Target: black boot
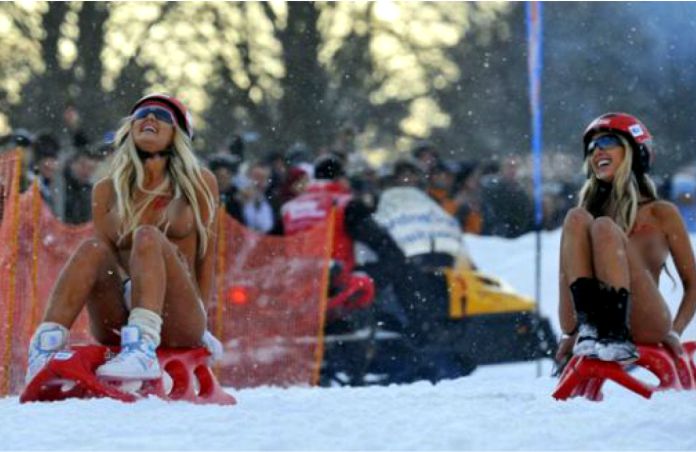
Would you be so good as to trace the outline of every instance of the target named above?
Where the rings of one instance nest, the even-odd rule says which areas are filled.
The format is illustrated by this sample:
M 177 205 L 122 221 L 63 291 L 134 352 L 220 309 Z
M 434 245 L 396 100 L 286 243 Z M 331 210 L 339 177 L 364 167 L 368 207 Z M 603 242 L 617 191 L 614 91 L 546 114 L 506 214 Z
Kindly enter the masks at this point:
M 601 304 L 601 317 L 598 326 L 598 335 L 597 354 L 599 359 L 605 361 L 614 361 L 626 364 L 636 361 L 639 356 L 635 345 L 632 340 L 629 328 L 629 319 L 631 299 L 630 294 L 626 288 L 614 288 L 600 282 Z
M 598 309 L 600 302 L 599 284 L 597 279 L 585 277 L 577 278 L 570 286 L 570 289 L 578 323 L 577 329 L 578 335 L 573 350 L 574 355 L 581 356 L 596 357 L 596 348 L 598 336 L 597 324 L 598 322 Z

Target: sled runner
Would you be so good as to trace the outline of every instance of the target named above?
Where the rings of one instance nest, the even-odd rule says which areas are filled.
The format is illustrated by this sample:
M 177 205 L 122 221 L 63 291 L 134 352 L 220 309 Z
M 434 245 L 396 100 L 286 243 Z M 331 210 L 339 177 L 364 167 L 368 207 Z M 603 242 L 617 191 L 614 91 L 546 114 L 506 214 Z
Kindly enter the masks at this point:
M 164 373 L 159 379 L 141 382 L 128 382 L 120 385 L 98 379 L 94 371 L 113 353 L 117 353 L 119 347 L 109 347 L 98 345 L 73 346 L 69 351 L 59 352 L 26 386 L 20 397 L 20 403 L 43 401 L 55 401 L 73 398 L 99 398 L 106 397 L 127 402 L 133 402 L 152 395 L 171 401 L 186 401 L 198 404 L 234 405 L 236 400 L 224 391 L 207 364 L 209 353 L 205 348 L 183 349 L 158 349 L 157 354 Z
M 679 390 L 691 390 L 696 389 L 694 355 L 696 351 L 696 341 L 684 343 L 685 356 L 676 356 L 660 345 L 639 345 L 638 349 L 640 357 L 634 364 L 647 370 L 657 377 L 659 384 L 655 385 L 644 382 L 629 373 L 627 369 L 615 362 L 607 362 L 576 356 L 572 357 L 561 374 L 560 379 L 553 396 L 556 400 L 566 400 L 573 397 L 584 397 L 593 401 L 603 401 L 602 386 L 606 381 L 610 380 L 644 397 L 649 399 L 655 391 L 672 389 Z

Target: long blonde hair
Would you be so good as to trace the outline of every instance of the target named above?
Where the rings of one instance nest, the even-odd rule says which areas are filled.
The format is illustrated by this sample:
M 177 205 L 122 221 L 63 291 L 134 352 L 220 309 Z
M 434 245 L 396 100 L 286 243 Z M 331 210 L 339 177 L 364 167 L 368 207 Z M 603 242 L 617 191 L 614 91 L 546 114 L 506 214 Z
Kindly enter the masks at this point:
M 198 252 L 200 256 L 205 254 L 209 235 L 212 231 L 212 225 L 216 208 L 214 196 L 204 179 L 198 163 L 192 150 L 191 141 L 182 129 L 176 124 L 172 146 L 172 154 L 169 158 L 164 181 L 152 190 L 144 188 L 145 174 L 143 164 L 137 153 L 136 146 L 131 131 L 133 122 L 131 117 L 126 117 L 115 135 L 115 142 L 119 144 L 115 152 L 111 167 L 111 174 L 116 194 L 117 211 L 122 222 L 119 234 L 119 242 L 135 230 L 148 206 L 159 196 L 168 194 L 171 185 L 174 190 L 174 199 L 184 197 L 192 209 L 198 234 Z M 209 215 L 207 221 L 204 225 L 198 195 L 201 193 Z M 147 195 L 140 205 L 136 206 L 134 200 L 135 187 Z M 164 226 L 165 234 L 170 225 L 167 217 L 164 213 L 157 227 Z
M 633 154 L 631 144 L 622 136 L 618 136 L 624 149 L 624 159 L 617 171 L 613 181 L 611 191 L 607 199 L 602 200 L 600 181 L 591 169 L 590 163 L 591 153 L 586 157 L 583 168 L 589 177 L 580 191 L 578 206 L 586 209 L 595 216 L 605 215 L 611 217 L 624 232 L 630 233 L 634 226 L 641 197 L 651 200 L 659 199 L 653 180 L 645 173 L 637 175 L 632 171 L 633 161 Z

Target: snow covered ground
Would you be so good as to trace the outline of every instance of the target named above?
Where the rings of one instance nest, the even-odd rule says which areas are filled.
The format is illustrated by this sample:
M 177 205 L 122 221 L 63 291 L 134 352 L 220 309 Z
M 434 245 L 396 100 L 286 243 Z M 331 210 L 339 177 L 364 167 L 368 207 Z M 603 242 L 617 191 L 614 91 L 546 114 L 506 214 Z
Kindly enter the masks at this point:
M 168 403 L 155 399 L 129 404 L 109 400 L 71 401 L 48 404 L 19 404 L 17 398 L 0 399 L 0 450 L 387 450 L 696 450 L 696 391 L 658 393 L 649 401 L 609 383 L 605 389 L 605 401 L 600 403 L 578 400 L 558 403 L 550 396 L 557 381 L 549 376 L 551 364 L 547 361 L 541 363 L 541 377 L 537 378 L 537 365 L 533 363 L 481 367 L 468 377 L 435 385 L 424 382 L 401 386 L 361 388 L 263 388 L 233 392 L 239 403 L 233 407 L 197 406 L 185 403 Z M 467 236 L 471 254 L 482 269 L 504 279 L 524 294 L 534 295 L 534 235 L 529 235 L 516 240 Z M 540 309 L 556 323 L 558 232 L 543 234 L 543 286 Z M 666 277 L 662 288 L 674 310 L 681 294 Z M 696 330 L 693 324 L 685 333 L 685 339 L 696 339 Z

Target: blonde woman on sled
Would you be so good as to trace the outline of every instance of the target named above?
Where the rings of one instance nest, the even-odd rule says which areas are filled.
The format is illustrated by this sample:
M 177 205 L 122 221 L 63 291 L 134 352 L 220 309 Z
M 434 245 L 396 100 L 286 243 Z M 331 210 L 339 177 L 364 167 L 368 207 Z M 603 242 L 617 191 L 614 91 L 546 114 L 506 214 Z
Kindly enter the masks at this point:
M 671 203 L 658 199 L 655 186 L 647 173 L 653 158 L 651 135 L 642 123 L 632 116 L 622 113 L 608 113 L 594 120 L 584 133 L 585 170 L 588 178 L 579 195 L 579 206 L 569 211 L 564 222 L 560 258 L 560 323 L 563 334 L 556 358 L 560 364 L 572 354 L 629 364 L 639 358 L 635 342 L 645 344 L 663 344 L 676 353 L 681 353 L 680 336 L 693 318 L 696 307 L 696 268 L 690 240 L 677 208 Z M 684 289 L 683 298 L 674 318 L 658 289 L 660 276 L 670 254 Z
M 214 273 L 214 224 L 219 195 L 215 178 L 209 171 L 199 166 L 191 148 L 192 126 L 186 107 L 174 97 L 155 93 L 137 101 L 116 135 L 117 148 L 109 177 L 100 180 L 93 188 L 92 205 L 95 236 L 82 242 L 63 269 L 52 291 L 43 320 L 31 339 L 26 383 L 30 381 L 56 353 L 67 347 L 70 327 L 86 304 L 92 336 L 103 345 L 121 345 L 120 353 L 96 369 L 97 376 L 106 380 L 144 380 L 160 378 L 162 372 L 156 354 L 157 347 L 194 347 L 205 345 L 215 355 L 221 354 L 222 346 L 206 329 L 205 303 L 211 298 Z

